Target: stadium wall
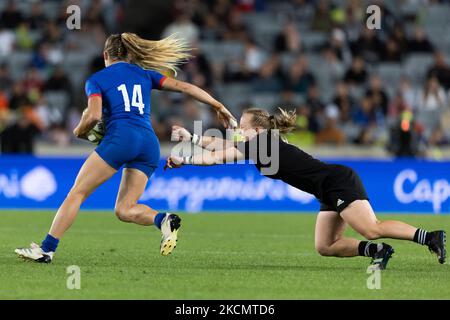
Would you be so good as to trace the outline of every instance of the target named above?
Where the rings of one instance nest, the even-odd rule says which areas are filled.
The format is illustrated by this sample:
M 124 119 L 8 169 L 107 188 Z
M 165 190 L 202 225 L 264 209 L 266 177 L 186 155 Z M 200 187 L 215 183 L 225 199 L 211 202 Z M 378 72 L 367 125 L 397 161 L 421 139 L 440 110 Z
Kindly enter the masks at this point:
M 317 211 L 319 206 L 317 202 L 312 196 L 290 187 L 282 182 L 261 177 L 252 164 L 239 164 L 210 167 L 189 167 L 163 172 L 163 159 L 140 201 L 160 210 L 186 211 L 190 212 L 209 211 L 242 211 L 257 212 L 272 211 L 303 212 Z M 354 168 L 360 175 L 366 187 L 374 209 L 379 212 L 434 214 L 450 214 L 450 162 L 437 162 L 406 159 L 404 160 L 358 160 L 326 160 L 330 162 L 343 164 Z M 71 187 L 84 158 L 39 157 L 26 156 L 0 156 L 0 209 L 54 209 L 58 207 Z M 82 209 L 113 209 L 120 180 L 120 173 L 100 187 L 83 205 Z

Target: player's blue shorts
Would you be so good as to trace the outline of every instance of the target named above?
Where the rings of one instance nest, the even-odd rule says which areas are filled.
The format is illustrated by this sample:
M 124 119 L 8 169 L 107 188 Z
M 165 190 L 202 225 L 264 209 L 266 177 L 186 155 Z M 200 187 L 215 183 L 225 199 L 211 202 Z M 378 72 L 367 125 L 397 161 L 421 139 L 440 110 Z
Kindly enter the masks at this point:
M 157 167 L 160 159 L 160 147 L 158 139 L 153 130 L 134 125 L 126 121 L 116 121 L 109 124 L 105 136 L 99 145 L 95 150 L 103 160 L 116 170 L 118 170 L 123 166 L 140 170 L 150 178 Z

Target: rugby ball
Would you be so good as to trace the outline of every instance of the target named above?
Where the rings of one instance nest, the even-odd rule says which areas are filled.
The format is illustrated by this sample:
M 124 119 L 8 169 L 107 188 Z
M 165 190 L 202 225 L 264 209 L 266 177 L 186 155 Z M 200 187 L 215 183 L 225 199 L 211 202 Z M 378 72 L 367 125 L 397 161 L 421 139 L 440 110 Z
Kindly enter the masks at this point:
M 91 142 L 95 144 L 99 144 L 103 138 L 105 134 L 105 129 L 103 123 L 104 122 L 99 121 L 87 134 L 87 139 Z

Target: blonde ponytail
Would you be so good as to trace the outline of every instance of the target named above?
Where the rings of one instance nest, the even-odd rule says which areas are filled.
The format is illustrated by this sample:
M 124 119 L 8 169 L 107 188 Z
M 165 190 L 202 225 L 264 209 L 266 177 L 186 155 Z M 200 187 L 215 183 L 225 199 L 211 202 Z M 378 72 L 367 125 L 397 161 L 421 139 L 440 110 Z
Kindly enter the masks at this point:
M 161 72 L 171 71 L 176 75 L 179 65 L 186 62 L 192 56 L 190 53 L 191 49 L 186 42 L 175 35 L 170 36 L 160 40 L 146 40 L 133 33 L 124 33 L 112 35 L 106 40 L 105 46 L 105 50 L 112 59 L 124 60 L 138 65 L 144 69 L 149 69 Z
M 274 114 L 272 117 L 273 117 L 271 121 L 271 129 L 277 129 L 282 133 L 287 133 L 294 129 L 296 125 L 296 120 L 297 118 L 295 110 L 287 111 L 281 108 L 277 108 L 279 109 L 279 113 Z
M 278 112 L 273 115 L 271 115 L 265 110 L 257 108 L 250 108 L 252 109 L 245 110 L 244 113 L 253 115 L 251 124 L 255 128 L 259 127 L 266 129 L 274 129 L 279 130 L 281 134 L 287 133 L 294 129 L 296 125 L 296 111 L 287 111 L 281 108 L 278 108 L 279 112 Z

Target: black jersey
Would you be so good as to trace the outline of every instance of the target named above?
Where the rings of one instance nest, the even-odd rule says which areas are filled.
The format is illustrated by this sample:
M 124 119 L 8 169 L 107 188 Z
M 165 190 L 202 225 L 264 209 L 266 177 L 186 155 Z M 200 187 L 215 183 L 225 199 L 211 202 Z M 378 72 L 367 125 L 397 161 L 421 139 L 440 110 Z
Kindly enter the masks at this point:
M 265 131 L 249 141 L 238 143 L 237 146 L 238 150 L 245 155 L 245 159 L 253 161 L 257 169 L 264 175 L 273 179 L 279 179 L 296 188 L 314 195 L 323 204 L 331 206 L 340 212 L 345 207 L 352 201 L 358 199 L 368 199 L 360 180 L 356 173 L 350 168 L 344 166 L 325 163 L 313 157 L 299 148 L 282 140 L 278 135 L 269 131 Z M 270 170 L 265 170 L 271 166 L 275 167 Z M 338 209 L 338 203 L 342 205 Z

